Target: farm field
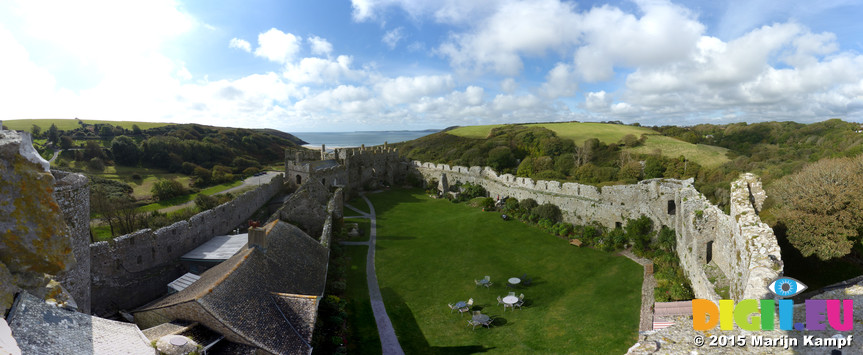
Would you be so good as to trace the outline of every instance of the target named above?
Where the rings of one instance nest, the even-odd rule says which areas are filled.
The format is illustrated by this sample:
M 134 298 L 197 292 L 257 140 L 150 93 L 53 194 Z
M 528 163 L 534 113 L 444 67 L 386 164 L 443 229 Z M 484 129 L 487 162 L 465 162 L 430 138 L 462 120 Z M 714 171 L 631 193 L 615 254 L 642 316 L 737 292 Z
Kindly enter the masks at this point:
M 555 132 L 559 137 L 573 140 L 578 145 L 591 138 L 596 138 L 605 143 L 618 143 L 626 134 L 632 134 L 639 138 L 642 134 L 647 134 L 648 138 L 644 145 L 632 149 L 635 153 L 650 154 L 659 149 L 664 156 L 674 158 L 683 155 L 688 159 L 692 160 L 705 167 L 715 167 L 730 160 L 726 157 L 727 148 L 705 145 L 701 144 L 697 145 L 673 138 L 662 136 L 652 129 L 634 126 L 586 122 L 567 122 L 565 123 L 549 123 L 527 124 L 526 126 L 544 127 Z M 450 134 L 468 138 L 485 139 L 493 128 L 503 125 L 483 125 L 481 126 L 464 126 L 446 132 Z
M 2 124 L 13 130 L 21 130 L 29 132 L 31 128 L 34 124 L 41 127 L 44 133 L 50 127 L 52 123 L 56 125 L 59 130 L 72 130 L 80 127 L 77 119 L 19 119 L 17 120 L 4 120 Z M 90 120 L 84 119 L 82 121 L 87 124 L 110 124 L 115 126 L 119 126 L 125 129 L 132 129 L 132 125 L 138 125 L 142 130 L 170 125 L 175 123 L 162 123 L 146 122 L 124 121 Z
M 433 200 L 418 190 L 394 190 L 369 196 L 377 212 L 377 238 L 376 269 L 385 304 L 402 347 L 408 354 L 529 353 L 622 353 L 636 341 L 641 297 L 642 267 L 628 259 L 592 249 L 574 247 L 562 240 L 516 221 L 503 221 L 498 213 L 491 213 L 443 200 Z M 525 294 L 525 308 L 504 312 L 495 297 L 507 295 L 506 279 L 524 274 L 533 281 L 530 286 L 520 286 L 515 292 Z M 491 329 L 467 327 L 467 316 L 451 311 L 447 304 L 474 298 L 474 310 L 495 317 Z M 494 284 L 488 289 L 476 286 L 474 280 L 481 279 L 488 274 Z

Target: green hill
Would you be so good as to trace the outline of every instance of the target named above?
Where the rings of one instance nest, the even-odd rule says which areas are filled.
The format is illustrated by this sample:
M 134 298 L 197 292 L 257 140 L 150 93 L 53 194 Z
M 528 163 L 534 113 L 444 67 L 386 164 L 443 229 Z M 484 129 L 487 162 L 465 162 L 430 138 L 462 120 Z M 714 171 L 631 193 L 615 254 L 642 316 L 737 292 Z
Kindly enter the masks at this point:
M 662 136 L 660 132 L 646 127 L 604 123 L 580 122 L 567 122 L 563 123 L 539 123 L 522 125 L 528 127 L 542 127 L 555 132 L 558 137 L 572 140 L 575 144 L 580 146 L 588 139 L 595 138 L 606 144 L 618 143 L 627 135 L 631 134 L 637 137 L 648 135 L 642 146 L 624 149 L 640 154 L 652 154 L 658 151 L 664 156 L 670 158 L 676 158 L 682 155 L 688 159 L 706 167 L 715 167 L 730 161 L 726 156 L 728 149 L 704 144 L 694 144 L 675 138 Z M 502 127 L 506 125 L 460 126 L 445 133 L 465 138 L 480 139 L 488 138 L 494 128 Z
M 35 125 L 39 126 L 43 131 L 47 130 L 54 123 L 59 130 L 73 130 L 81 126 L 80 121 L 86 124 L 92 125 L 101 124 L 109 124 L 131 130 L 133 125 L 136 125 L 143 130 L 175 124 L 173 123 L 139 122 L 135 121 L 117 121 L 95 120 L 59 119 L 18 119 L 14 120 L 4 120 L 2 124 L 12 130 L 30 131 L 31 127 Z

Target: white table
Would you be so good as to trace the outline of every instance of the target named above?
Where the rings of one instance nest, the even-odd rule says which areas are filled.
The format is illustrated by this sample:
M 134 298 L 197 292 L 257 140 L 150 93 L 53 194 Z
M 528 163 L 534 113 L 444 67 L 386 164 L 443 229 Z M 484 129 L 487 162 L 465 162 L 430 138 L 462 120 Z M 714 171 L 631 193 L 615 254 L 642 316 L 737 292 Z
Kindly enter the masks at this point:
M 508 283 L 512 285 L 516 285 L 520 283 L 522 281 L 518 278 L 514 277 L 508 279 Z
M 507 304 L 512 305 L 519 301 L 518 297 L 514 296 L 507 296 L 503 298 L 502 301 Z

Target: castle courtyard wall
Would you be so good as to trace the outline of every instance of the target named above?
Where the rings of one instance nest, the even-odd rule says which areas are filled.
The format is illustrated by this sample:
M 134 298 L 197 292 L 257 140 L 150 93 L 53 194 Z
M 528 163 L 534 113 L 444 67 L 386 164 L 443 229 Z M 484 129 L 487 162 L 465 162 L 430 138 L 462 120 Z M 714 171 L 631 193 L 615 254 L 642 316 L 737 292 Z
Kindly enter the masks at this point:
M 283 185 L 284 181 L 281 175 L 276 175 L 270 182 L 263 185 L 213 209 L 199 213 L 186 220 L 155 230 L 144 229 L 107 241 L 93 243 L 89 246 L 91 265 L 91 290 L 92 309 L 97 314 L 109 314 L 119 309 L 131 309 L 137 307 L 162 295 L 167 289 L 167 284 L 183 274 L 186 270 L 179 261 L 180 257 L 215 236 L 228 234 L 238 225 L 244 222 L 258 209 L 279 192 Z

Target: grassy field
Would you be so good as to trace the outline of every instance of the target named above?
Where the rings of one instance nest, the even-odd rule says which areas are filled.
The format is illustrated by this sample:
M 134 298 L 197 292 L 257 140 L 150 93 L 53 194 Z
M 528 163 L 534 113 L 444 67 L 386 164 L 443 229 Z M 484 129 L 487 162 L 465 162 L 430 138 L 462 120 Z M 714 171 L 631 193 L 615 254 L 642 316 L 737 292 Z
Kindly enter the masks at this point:
M 726 154 L 728 149 L 722 147 L 700 144 L 693 144 L 670 137 L 655 135 L 649 135 L 644 145 L 629 149 L 635 153 L 650 154 L 659 149 L 663 156 L 674 158 L 682 155 L 691 160 L 696 162 L 700 165 L 707 167 L 715 167 L 730 161 Z
M 406 354 L 464 354 L 481 352 L 515 354 L 552 353 L 558 354 L 591 353 L 603 354 L 622 353 L 636 341 L 641 297 L 642 267 L 628 259 L 591 249 L 571 247 L 567 242 L 515 221 L 502 221 L 499 215 L 443 200 L 432 200 L 418 190 L 395 190 L 370 196 L 376 209 L 378 227 L 376 269 L 387 310 Z M 517 292 L 526 294 L 524 309 L 506 312 L 497 304 L 496 296 L 506 296 L 505 279 L 526 273 L 533 281 L 532 285 L 523 287 Z M 474 309 L 496 318 L 491 329 L 466 327 L 468 317 L 450 311 L 446 304 L 475 299 Z M 475 287 L 474 280 L 489 274 L 494 285 L 489 289 Z
M 152 188 L 156 181 L 160 179 L 175 179 L 181 182 L 185 188 L 189 188 L 191 181 L 191 177 L 175 173 L 171 173 L 165 170 L 153 168 L 118 166 L 108 166 L 101 172 L 87 171 L 87 174 L 94 175 L 104 178 L 120 181 L 129 184 L 133 189 L 133 197 L 137 200 L 144 200 L 152 198 Z M 72 161 L 69 166 L 85 169 L 87 168 L 85 163 Z M 141 179 L 133 179 L 134 174 L 140 175 Z
M 41 127 L 43 132 L 50 127 L 52 123 L 56 125 L 59 130 L 72 130 L 80 127 L 78 120 L 72 119 L 20 119 L 16 120 L 4 120 L 2 124 L 13 130 L 21 130 L 29 132 L 31 128 L 34 124 Z M 160 127 L 173 124 L 173 123 L 140 122 L 132 121 L 116 121 L 94 120 L 85 120 L 83 122 L 87 124 L 109 124 L 122 127 L 125 129 L 132 129 L 132 126 L 136 124 L 142 129 L 146 129 Z
M 193 201 L 199 194 L 212 195 L 240 185 L 244 182 L 240 181 L 234 181 L 236 182 L 222 184 L 209 187 L 200 191 L 199 192 L 180 196 L 163 201 L 157 202 L 142 206 L 137 210 L 144 212 L 149 212 L 159 210 L 162 212 L 171 212 L 164 210 L 191 201 Z M 180 208 L 176 208 L 175 210 Z
M 353 354 L 381 354 L 381 344 L 369 298 L 369 294 L 366 276 L 366 263 L 368 246 L 344 246 L 349 262 L 346 273 L 346 288 L 345 295 L 349 301 L 347 310 L 348 314 L 347 320 L 349 327 L 348 353 Z
M 554 131 L 559 137 L 573 140 L 578 145 L 591 138 L 596 138 L 605 143 L 618 143 L 626 134 L 632 134 L 639 138 L 643 134 L 647 134 L 648 138 L 644 145 L 632 149 L 635 153 L 650 154 L 659 149 L 664 156 L 675 158 L 681 155 L 703 166 L 710 167 L 717 166 L 729 161 L 725 154 L 728 149 L 709 145 L 693 144 L 673 138 L 659 135 L 656 131 L 644 127 L 599 123 L 581 122 L 568 122 L 566 123 L 551 123 L 529 124 L 525 126 L 543 127 Z M 503 125 L 484 125 L 460 127 L 447 132 L 461 137 L 483 139 L 487 137 L 493 128 Z

